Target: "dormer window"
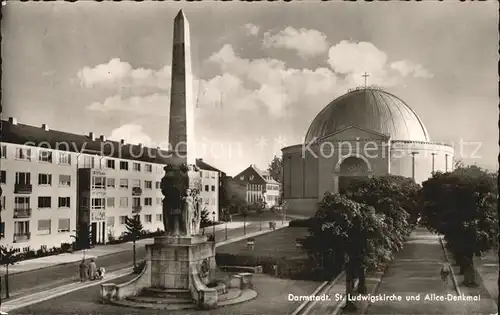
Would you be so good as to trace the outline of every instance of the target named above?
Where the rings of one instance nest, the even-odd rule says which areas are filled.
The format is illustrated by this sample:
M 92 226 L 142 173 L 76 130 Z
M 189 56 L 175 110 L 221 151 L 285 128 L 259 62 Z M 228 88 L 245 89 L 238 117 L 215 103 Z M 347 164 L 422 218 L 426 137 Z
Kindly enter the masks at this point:
M 252 180 L 254 179 L 254 176 L 252 174 L 249 179 Z
M 240 176 L 240 180 L 244 180 L 244 176 Z

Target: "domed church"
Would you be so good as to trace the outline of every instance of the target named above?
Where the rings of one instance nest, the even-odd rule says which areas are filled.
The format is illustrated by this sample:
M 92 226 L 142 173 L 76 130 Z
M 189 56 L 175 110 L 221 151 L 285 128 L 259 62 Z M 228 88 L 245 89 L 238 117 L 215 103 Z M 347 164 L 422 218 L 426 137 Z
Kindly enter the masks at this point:
M 431 177 L 432 173 L 438 171 L 447 172 L 452 170 L 453 166 L 454 149 L 449 145 L 432 142 L 424 124 L 415 112 L 400 98 L 379 88 L 371 87 L 358 87 L 332 101 L 314 118 L 305 136 L 304 143 L 283 148 L 283 191 L 288 213 L 314 215 L 317 205 L 327 191 L 336 193 L 348 186 L 350 180 L 357 177 L 369 177 L 392 174 L 412 178 L 419 184 Z

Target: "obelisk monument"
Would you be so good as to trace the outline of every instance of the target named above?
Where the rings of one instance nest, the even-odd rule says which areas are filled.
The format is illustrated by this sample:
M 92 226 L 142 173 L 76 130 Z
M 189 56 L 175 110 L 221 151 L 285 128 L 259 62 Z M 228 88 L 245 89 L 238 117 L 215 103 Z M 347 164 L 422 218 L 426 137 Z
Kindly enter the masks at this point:
M 203 291 L 203 286 L 212 280 L 215 275 L 215 242 L 209 241 L 206 236 L 200 234 L 201 209 L 198 198 L 201 187 L 200 173 L 195 164 L 194 113 L 193 90 L 193 77 L 191 67 L 189 24 L 182 10 L 175 16 L 173 40 L 171 93 L 169 134 L 170 154 L 169 163 L 165 168 L 165 174 L 161 183 L 162 193 L 165 197 L 163 201 L 163 214 L 165 229 L 165 236 L 156 237 L 153 244 L 149 246 L 151 257 L 151 267 L 152 273 L 151 286 L 157 288 L 194 290 L 198 292 Z M 203 303 L 213 305 L 213 292 L 209 290 L 204 293 Z M 199 285 L 194 284 L 199 280 Z
M 193 82 L 189 22 L 181 9 L 174 20 L 173 48 L 172 59 L 170 115 L 169 132 L 169 148 L 176 157 L 171 163 L 175 164 L 195 165 L 195 137 L 194 114 Z

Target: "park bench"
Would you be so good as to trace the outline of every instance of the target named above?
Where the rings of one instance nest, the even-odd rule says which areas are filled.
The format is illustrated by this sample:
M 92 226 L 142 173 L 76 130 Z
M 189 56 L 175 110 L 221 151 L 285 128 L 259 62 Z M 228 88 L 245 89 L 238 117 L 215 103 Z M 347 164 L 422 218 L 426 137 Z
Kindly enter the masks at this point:
M 247 248 L 251 250 L 254 250 L 254 246 L 255 244 L 254 239 L 248 239 L 247 242 Z
M 303 248 L 303 243 L 304 239 L 300 238 L 299 238 L 297 239 L 296 240 L 296 249 L 300 250 L 301 249 Z

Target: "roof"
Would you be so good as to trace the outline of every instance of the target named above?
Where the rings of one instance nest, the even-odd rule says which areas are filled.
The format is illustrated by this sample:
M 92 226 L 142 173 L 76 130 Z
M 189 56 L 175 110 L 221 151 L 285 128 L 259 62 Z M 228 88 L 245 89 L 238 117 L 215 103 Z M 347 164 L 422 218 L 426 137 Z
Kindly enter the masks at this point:
M 394 95 L 379 89 L 371 88 L 358 88 L 339 97 L 326 106 L 315 118 L 311 124 L 306 134 L 305 142 L 308 143 L 322 137 L 327 136 L 351 126 L 376 132 L 388 136 L 393 140 L 420 141 L 427 142 L 431 141 L 429 135 L 423 123 L 416 113 L 402 100 Z
M 203 159 L 199 158 L 197 159 L 196 160 L 196 166 L 203 170 L 219 172 L 220 173 L 224 174 L 226 173 L 210 165 L 203 161 Z
M 122 159 L 152 163 L 161 164 L 165 165 L 172 162 L 173 158 L 168 151 L 157 148 L 151 148 L 134 144 L 128 144 L 110 140 L 102 140 L 97 136 L 94 141 L 88 135 L 81 135 L 43 128 L 24 124 L 16 123 L 6 120 L 1 120 L 0 142 L 35 146 L 52 149 L 56 149 L 78 153 L 87 153 Z M 201 160 L 197 158 L 196 162 L 197 166 L 204 170 L 211 170 L 223 173 L 223 172 L 205 163 Z
M 250 165 L 249 168 L 253 169 L 262 179 L 268 183 L 274 184 L 278 184 L 280 183 L 276 181 L 271 177 L 269 172 L 267 171 L 263 171 L 258 168 L 254 165 Z M 271 179 L 267 179 L 263 176 L 267 176 Z

